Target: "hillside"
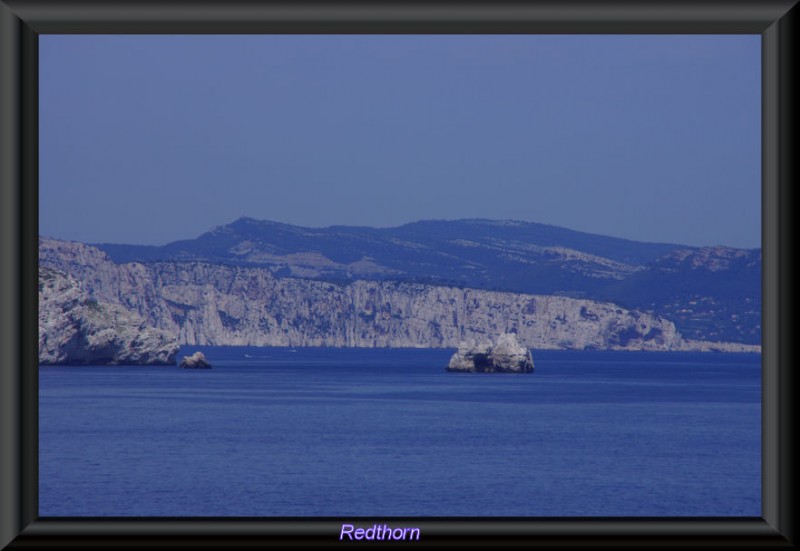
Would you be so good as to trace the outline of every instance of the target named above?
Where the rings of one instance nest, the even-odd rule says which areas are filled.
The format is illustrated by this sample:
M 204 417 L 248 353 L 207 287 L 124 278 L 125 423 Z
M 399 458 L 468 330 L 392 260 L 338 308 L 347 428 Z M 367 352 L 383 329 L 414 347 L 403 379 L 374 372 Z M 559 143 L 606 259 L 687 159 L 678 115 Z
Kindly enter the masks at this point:
M 98 249 L 78 243 L 40 239 L 40 266 L 61 271 L 82 282 L 95 300 L 124 307 L 152 326 L 177 336 L 181 344 L 218 345 L 371 347 L 456 347 L 461 341 L 492 339 L 503 333 L 515 333 L 524 346 L 540 349 L 701 350 L 755 351 L 740 345 L 701 343 L 683 340 L 672 322 L 654 315 L 584 299 L 469 289 L 390 281 L 356 281 L 345 285 L 297 278 L 277 278 L 269 269 L 193 262 L 114 263 Z
M 345 283 L 360 280 L 393 281 L 542 295 L 556 295 L 611 302 L 676 321 L 678 330 L 687 338 L 759 344 L 761 328 L 761 251 L 721 247 L 702 248 L 640 242 L 585 233 L 547 225 L 526 222 L 481 220 L 421 221 L 393 228 L 348 227 L 308 228 L 245 218 L 213 229 L 195 239 L 178 241 L 162 246 L 96 244 L 116 263 L 186 261 L 234 266 L 266 268 L 275 276 Z

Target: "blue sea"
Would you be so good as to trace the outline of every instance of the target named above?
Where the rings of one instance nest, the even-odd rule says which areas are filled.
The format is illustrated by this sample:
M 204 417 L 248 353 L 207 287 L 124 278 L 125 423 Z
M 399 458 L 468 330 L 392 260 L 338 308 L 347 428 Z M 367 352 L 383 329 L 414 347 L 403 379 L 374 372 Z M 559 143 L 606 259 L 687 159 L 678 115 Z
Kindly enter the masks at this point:
M 487 516 L 760 516 L 760 355 L 749 354 L 534 351 L 535 374 L 477 374 L 444 372 L 451 350 L 211 347 L 183 347 L 181 355 L 201 349 L 214 366 L 212 370 L 186 370 L 175 367 L 40 367 L 40 516 Z

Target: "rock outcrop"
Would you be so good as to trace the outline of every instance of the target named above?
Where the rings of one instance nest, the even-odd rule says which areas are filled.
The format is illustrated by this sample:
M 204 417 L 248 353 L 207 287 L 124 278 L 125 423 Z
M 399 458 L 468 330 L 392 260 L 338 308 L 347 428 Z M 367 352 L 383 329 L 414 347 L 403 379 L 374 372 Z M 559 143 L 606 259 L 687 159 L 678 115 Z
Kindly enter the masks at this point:
M 446 370 L 453 372 L 459 371 L 489 373 L 494 372 L 521 373 L 529 373 L 534 371 L 534 366 L 532 356 L 529 350 L 519 345 L 514 334 L 503 333 L 498 338 L 496 344 L 485 342 L 475 345 L 462 343 L 451 358 Z
M 177 339 L 167 332 L 149 327 L 141 316 L 134 314 L 118 304 L 112 304 L 98 301 L 89 295 L 73 277 L 55 270 L 44 267 L 39 269 L 39 364 L 55 364 L 78 365 L 84 364 L 121 365 L 174 365 L 178 348 Z
M 514 333 L 521 344 L 531 349 L 677 350 L 698 349 L 698 343 L 686 344 L 671 321 L 647 313 L 626 309 L 614 304 L 552 295 L 534 295 L 387 281 L 357 281 L 343 285 L 322 281 L 276 277 L 269 269 L 190 262 L 174 262 L 114 264 L 102 251 L 87 245 L 41 238 L 39 252 L 40 264 L 67 272 L 84 283 L 98 300 L 119 304 L 144 318 L 150 325 L 177 335 L 181 345 L 200 345 L 456 348 L 460 342 L 495 338 L 503 333 Z
M 199 351 L 195 351 L 191 356 L 184 356 L 180 362 L 179 367 L 183 368 L 192 369 L 210 369 L 212 366 L 206 359 L 203 353 Z

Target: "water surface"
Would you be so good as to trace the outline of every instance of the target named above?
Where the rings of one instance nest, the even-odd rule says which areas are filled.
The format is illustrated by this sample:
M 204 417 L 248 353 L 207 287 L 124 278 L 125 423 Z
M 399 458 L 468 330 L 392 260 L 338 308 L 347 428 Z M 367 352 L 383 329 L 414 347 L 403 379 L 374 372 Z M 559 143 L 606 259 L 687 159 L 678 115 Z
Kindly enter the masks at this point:
M 733 354 L 534 351 L 535 374 L 462 374 L 443 371 L 452 350 L 193 347 L 181 350 L 182 355 L 201 349 L 215 366 L 213 370 L 185 370 L 173 367 L 40 367 L 40 515 L 49 516 L 760 516 L 760 355 Z

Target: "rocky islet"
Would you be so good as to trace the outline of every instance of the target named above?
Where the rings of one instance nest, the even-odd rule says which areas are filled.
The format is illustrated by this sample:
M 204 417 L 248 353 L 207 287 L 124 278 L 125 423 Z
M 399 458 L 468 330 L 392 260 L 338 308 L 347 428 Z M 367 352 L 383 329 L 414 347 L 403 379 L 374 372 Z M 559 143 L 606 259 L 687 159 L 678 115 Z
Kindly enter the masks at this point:
M 452 372 L 505 373 L 532 373 L 534 369 L 533 359 L 530 351 L 518 343 L 515 334 L 504 333 L 500 335 L 495 343 L 488 341 L 476 344 L 462 343 L 450 359 L 446 370 Z

